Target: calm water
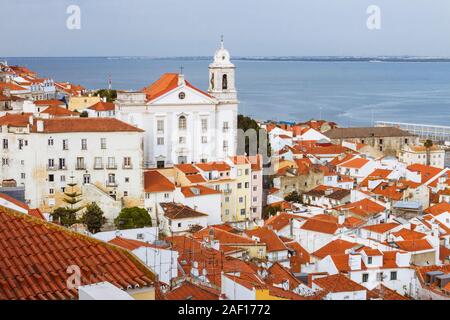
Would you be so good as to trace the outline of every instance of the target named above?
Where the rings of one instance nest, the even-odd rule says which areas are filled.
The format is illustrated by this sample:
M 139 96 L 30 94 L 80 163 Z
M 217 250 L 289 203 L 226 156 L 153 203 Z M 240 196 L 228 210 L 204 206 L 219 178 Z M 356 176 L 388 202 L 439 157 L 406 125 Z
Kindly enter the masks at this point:
M 263 119 L 302 121 L 320 117 L 335 121 L 345 126 L 370 125 L 373 120 L 396 121 L 450 125 L 450 62 L 378 62 L 360 61 L 356 62 L 336 61 L 259 61 L 235 60 L 240 103 L 240 113 Z M 50 76 L 59 81 L 68 81 L 94 89 L 107 87 L 108 76 L 111 75 L 114 89 L 138 89 L 151 83 L 165 72 L 177 72 L 182 64 L 186 78 L 201 89 L 207 89 L 209 59 L 96 58 L 8 58 L 9 64 L 21 64 L 33 69 L 43 76 Z

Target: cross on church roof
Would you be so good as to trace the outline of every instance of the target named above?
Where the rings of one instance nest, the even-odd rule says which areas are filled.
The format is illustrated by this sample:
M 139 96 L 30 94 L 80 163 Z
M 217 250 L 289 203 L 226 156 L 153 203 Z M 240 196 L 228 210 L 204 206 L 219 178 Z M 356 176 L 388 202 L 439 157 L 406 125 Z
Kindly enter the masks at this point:
M 183 75 L 183 73 L 184 67 L 182 66 L 180 66 L 180 74 Z

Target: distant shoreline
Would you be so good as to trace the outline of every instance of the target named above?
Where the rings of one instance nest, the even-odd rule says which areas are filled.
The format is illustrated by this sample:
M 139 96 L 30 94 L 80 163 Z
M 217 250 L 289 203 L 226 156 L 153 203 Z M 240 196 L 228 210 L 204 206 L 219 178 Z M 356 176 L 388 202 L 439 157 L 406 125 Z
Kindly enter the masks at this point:
M 272 56 L 274 57 L 266 56 L 259 57 L 255 56 L 237 56 L 232 59 L 235 61 L 251 61 L 262 62 L 266 61 L 275 62 L 296 62 L 294 61 L 303 62 L 370 62 L 374 63 L 391 62 L 450 62 L 450 57 L 430 57 L 396 56 L 377 56 L 369 57 L 347 56 Z M 197 61 L 210 60 L 211 56 L 197 56 L 163 57 L 141 56 L 96 56 L 80 56 L 76 57 L 6 57 L 0 58 L 0 60 L 19 59 L 34 59 L 38 60 L 43 59 L 96 59 L 119 60 L 174 60 Z

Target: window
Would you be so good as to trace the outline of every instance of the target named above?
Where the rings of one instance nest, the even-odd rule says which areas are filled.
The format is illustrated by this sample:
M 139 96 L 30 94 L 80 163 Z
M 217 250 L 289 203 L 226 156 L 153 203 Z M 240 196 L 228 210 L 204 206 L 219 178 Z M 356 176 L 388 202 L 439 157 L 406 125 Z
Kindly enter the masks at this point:
M 48 169 L 53 169 L 54 167 L 54 159 L 48 159 Z
M 222 88 L 223 90 L 227 90 L 228 89 L 228 85 L 227 74 L 224 74 L 222 77 Z
M 9 159 L 7 158 L 2 158 L 2 165 L 7 166 L 9 165 Z
M 82 157 L 77 157 L 76 168 L 76 169 L 80 170 L 84 170 L 85 169 L 84 158 Z
M 130 182 L 130 178 L 129 177 L 125 177 L 125 183 L 129 183 Z
M 49 189 L 49 194 L 54 194 L 54 189 L 52 188 Z
M 245 182 L 245 188 L 249 188 L 249 182 Z
M 123 164 L 124 168 L 130 168 L 132 167 L 131 158 L 132 157 L 124 157 L 123 160 Z
M 379 144 L 383 144 L 383 139 L 379 139 Z
M 230 198 L 229 197 L 225 197 L 225 202 L 229 202 Z
M 25 179 L 26 175 L 25 177 L 25 173 L 21 173 L 21 179 Z
M 378 281 L 382 281 L 383 279 L 383 272 L 378 272 L 376 275 L 376 280 Z
M 245 175 L 249 175 L 249 169 L 245 169 Z
M 409 142 L 407 138 L 405 138 L 404 141 L 405 144 L 409 144 L 407 143 Z
M 65 175 L 61 175 L 60 177 L 60 181 L 63 182 L 65 182 Z
M 223 142 L 223 151 L 226 151 L 224 152 L 228 151 L 228 142 L 229 141 L 225 140 Z
M 108 183 L 111 184 L 115 184 L 115 174 L 108 174 Z
M 243 197 L 239 197 L 239 203 L 243 203 Z
M 61 170 L 65 170 L 66 168 L 65 158 L 59 158 L 59 169 Z
M 8 139 L 3 139 L 3 149 L 8 149 Z
M 128 191 L 124 191 L 124 195 L 125 197 L 128 196 Z
M 225 215 L 229 215 L 229 209 L 226 209 L 225 211 Z
M 48 141 L 48 146 L 53 146 L 54 145 L 54 141 L 53 138 L 49 138 Z
M 253 175 L 253 179 L 256 180 L 257 180 L 257 175 Z
M 396 271 L 392 271 L 390 274 L 390 280 L 397 280 L 397 273 Z
M 237 186 L 238 189 L 241 189 L 242 187 L 242 183 L 238 183 Z
M 178 224 L 179 229 L 182 225 L 181 223 L 178 223 Z
M 186 117 L 184 116 L 180 116 L 178 122 L 178 126 L 180 130 L 186 130 L 187 124 Z
M 372 264 L 372 259 L 373 261 L 372 257 L 369 256 L 368 259 L 368 264 Z
M 165 166 L 165 161 L 163 160 L 159 161 L 157 161 L 157 168 L 164 168 Z
M 383 151 L 383 146 L 379 146 L 379 150 L 382 151 Z
M 54 182 L 54 176 L 55 175 L 51 174 L 49 175 L 48 176 L 48 181 L 50 182 Z
M 179 137 L 179 144 L 185 144 L 186 142 L 186 138 L 184 137 Z
M 83 150 L 87 150 L 87 139 L 81 139 L 81 149 Z
M 164 131 L 164 120 L 157 120 L 157 129 L 158 133 L 163 133 Z
M 253 191 L 257 192 L 255 191 L 257 191 L 257 186 L 253 186 Z
M 245 215 L 245 209 L 241 209 L 240 212 L 241 215 Z
M 178 158 L 178 162 L 179 164 L 183 164 L 187 163 L 187 157 L 185 156 L 179 156 Z
M 107 148 L 106 145 L 106 138 L 102 138 L 100 139 L 101 149 L 105 149 Z
M 201 128 L 203 132 L 207 131 L 208 127 L 208 120 L 206 119 L 201 119 Z
M 157 145 L 164 145 L 164 137 L 158 137 L 157 140 Z
M 95 157 L 94 160 L 94 169 L 101 169 L 103 168 L 102 159 L 101 157 Z
M 229 123 L 227 122 L 223 122 L 223 131 L 226 132 L 229 130 Z
M 368 282 L 369 274 L 365 273 L 363 274 L 362 275 L 362 281 L 363 283 Z
M 207 142 L 207 136 L 202 136 L 201 140 L 203 144 L 206 144 Z
M 68 139 L 63 139 L 62 144 L 63 142 L 63 150 L 68 150 Z
M 237 175 L 240 176 L 242 176 L 242 169 L 238 169 L 237 171 Z
M 116 169 L 115 158 L 116 157 L 108 157 L 108 169 Z

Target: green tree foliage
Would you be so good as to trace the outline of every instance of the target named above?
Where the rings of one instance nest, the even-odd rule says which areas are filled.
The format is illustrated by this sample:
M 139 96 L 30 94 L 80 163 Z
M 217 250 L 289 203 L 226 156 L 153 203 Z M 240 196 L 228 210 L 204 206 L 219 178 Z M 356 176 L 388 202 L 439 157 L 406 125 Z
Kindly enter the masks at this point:
M 88 116 L 88 112 L 86 111 L 84 111 L 80 113 L 80 117 L 85 118 L 89 117 Z
M 258 145 L 259 147 L 260 134 L 260 130 L 265 133 L 267 134 L 266 130 L 259 127 L 258 123 L 253 119 L 249 117 L 242 115 L 238 115 L 238 129 L 240 129 L 244 130 L 244 132 L 250 129 L 251 129 L 255 130 L 257 134 L 257 139 Z M 271 157 L 271 148 L 269 139 L 267 137 L 267 156 Z M 249 154 L 249 150 L 250 150 L 248 138 L 245 142 L 245 152 L 248 156 Z
M 273 206 L 267 206 L 265 207 L 264 207 L 262 215 L 263 219 L 265 220 L 277 214 L 277 212 L 279 212 L 281 211 L 281 207 L 279 206 L 271 207 Z
M 119 229 L 129 229 L 147 227 L 152 227 L 152 221 L 150 216 L 146 210 L 142 208 L 136 207 L 132 207 L 130 208 L 126 208 L 122 209 L 118 217 L 114 220 L 115 226 Z
M 302 203 L 302 198 L 300 194 L 296 191 L 294 191 L 292 192 L 284 198 L 285 201 L 298 203 Z
M 73 181 L 74 176 L 71 176 L 71 182 L 66 185 L 70 188 L 70 191 L 65 191 L 64 193 L 66 197 L 62 200 L 69 205 L 70 209 L 74 211 L 75 212 L 77 212 L 83 208 L 81 207 L 76 207 L 77 204 L 82 201 L 81 194 L 82 196 L 82 194 L 76 191 L 77 183 Z
M 89 232 L 94 233 L 100 232 L 103 225 L 106 221 L 106 219 L 103 212 L 99 206 L 95 203 L 92 203 L 86 206 L 86 210 L 83 215 L 82 220 L 82 221 L 86 226 Z
M 106 101 L 109 102 L 113 102 L 117 97 L 117 91 L 115 90 L 103 89 L 101 89 L 96 91 L 95 96 L 99 96 L 102 98 L 106 98 Z
M 52 218 L 53 221 L 58 223 L 63 226 L 68 227 L 69 227 L 74 224 L 77 223 L 76 211 L 73 210 L 67 207 L 59 207 L 54 210 L 51 214 Z

